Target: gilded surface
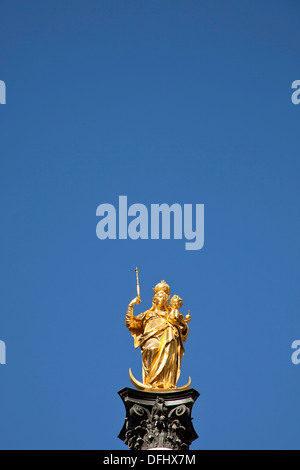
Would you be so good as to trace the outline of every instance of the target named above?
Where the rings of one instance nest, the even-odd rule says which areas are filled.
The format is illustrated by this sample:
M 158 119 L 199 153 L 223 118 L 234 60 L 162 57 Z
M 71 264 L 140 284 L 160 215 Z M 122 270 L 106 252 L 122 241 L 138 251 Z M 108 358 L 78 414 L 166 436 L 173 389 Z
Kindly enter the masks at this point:
M 135 348 L 140 347 L 142 355 L 143 377 L 143 385 L 135 379 L 130 372 L 131 379 L 136 388 L 147 390 L 153 389 L 168 390 L 176 389 L 176 385 L 180 375 L 182 358 L 184 354 L 184 343 L 187 339 L 189 332 L 188 322 L 192 319 L 189 314 L 184 318 L 179 309 L 182 307 L 183 303 L 181 298 L 177 296 L 173 296 L 170 303 L 170 287 L 162 280 L 154 289 L 154 295 L 151 308 L 145 312 L 137 316 L 133 316 L 133 307 L 141 302 L 138 275 L 138 270 L 136 270 L 137 276 L 137 286 L 138 296 L 130 302 L 126 315 L 126 325 L 134 339 L 134 344 Z M 190 384 L 190 380 L 187 385 L 181 389 L 188 388 Z

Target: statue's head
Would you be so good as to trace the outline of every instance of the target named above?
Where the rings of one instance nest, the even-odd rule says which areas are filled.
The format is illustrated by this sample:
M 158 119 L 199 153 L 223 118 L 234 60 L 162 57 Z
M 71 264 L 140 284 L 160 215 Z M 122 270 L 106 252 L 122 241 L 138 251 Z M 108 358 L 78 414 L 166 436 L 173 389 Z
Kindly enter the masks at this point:
M 183 304 L 183 300 L 177 295 L 174 295 L 171 300 L 170 303 L 173 309 L 179 309 L 181 308 Z
M 158 284 L 157 284 L 153 290 L 155 294 L 161 291 L 162 291 L 167 294 L 170 295 L 170 286 L 163 280 Z
M 158 291 L 154 296 L 152 301 L 154 305 L 155 305 L 160 309 L 162 309 L 168 306 L 169 297 L 168 293 L 167 295 L 164 291 Z

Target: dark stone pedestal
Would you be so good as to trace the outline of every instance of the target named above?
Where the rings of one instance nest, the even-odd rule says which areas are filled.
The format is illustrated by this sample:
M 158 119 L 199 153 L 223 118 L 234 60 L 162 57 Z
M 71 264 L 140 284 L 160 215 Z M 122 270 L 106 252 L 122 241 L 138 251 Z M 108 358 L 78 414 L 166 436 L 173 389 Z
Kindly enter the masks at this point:
M 199 395 L 197 391 L 193 389 L 163 393 L 138 391 L 130 388 L 124 388 L 119 393 L 124 403 L 126 410 L 126 416 L 124 425 L 118 437 L 132 450 L 166 449 L 179 450 L 188 450 L 191 443 L 198 438 L 193 426 L 191 416 L 192 408 Z

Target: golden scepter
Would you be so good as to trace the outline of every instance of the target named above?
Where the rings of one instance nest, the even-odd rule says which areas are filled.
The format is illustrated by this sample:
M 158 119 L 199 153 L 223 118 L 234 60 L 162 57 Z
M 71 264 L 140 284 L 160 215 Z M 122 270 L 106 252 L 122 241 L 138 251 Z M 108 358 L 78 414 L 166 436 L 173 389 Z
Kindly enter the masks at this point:
M 139 277 L 138 273 L 139 275 L 139 271 L 137 267 L 135 271 L 136 272 L 137 288 L 137 296 L 139 300 L 140 301 L 141 301 L 140 296 L 140 290 Z

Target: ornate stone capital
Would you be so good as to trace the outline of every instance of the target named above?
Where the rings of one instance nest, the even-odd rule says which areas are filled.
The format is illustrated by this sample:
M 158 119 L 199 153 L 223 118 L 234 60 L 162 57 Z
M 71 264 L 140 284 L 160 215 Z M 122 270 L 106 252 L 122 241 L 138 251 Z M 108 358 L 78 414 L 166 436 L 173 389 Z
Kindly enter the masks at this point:
M 199 395 L 197 391 L 193 389 L 163 393 L 138 391 L 129 388 L 125 388 L 119 392 L 126 409 L 126 416 L 124 425 L 118 437 L 132 450 L 146 450 L 160 448 L 176 450 L 188 450 L 191 443 L 198 438 L 193 426 L 191 416 L 192 408 Z

